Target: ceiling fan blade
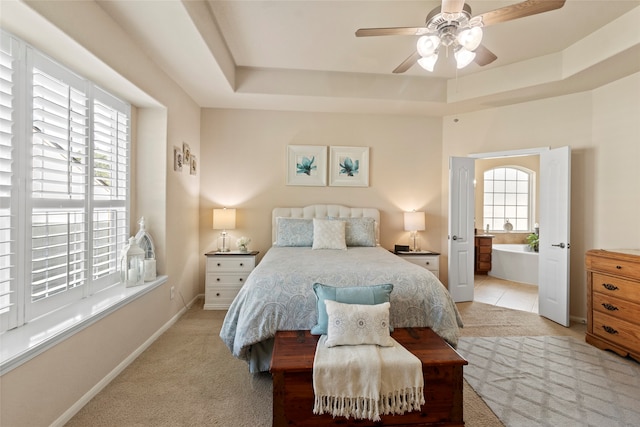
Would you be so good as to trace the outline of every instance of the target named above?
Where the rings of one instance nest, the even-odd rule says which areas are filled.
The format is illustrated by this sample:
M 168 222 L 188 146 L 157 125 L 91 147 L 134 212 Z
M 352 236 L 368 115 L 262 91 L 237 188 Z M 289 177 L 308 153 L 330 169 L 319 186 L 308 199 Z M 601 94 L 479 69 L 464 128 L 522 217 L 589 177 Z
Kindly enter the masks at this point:
M 397 67 L 393 71 L 393 73 L 397 74 L 399 73 L 403 73 L 413 66 L 417 62 L 420 57 L 420 55 L 416 52 L 414 52 Z
M 462 11 L 465 1 L 463 0 L 442 0 L 441 12 L 443 13 L 454 14 L 459 13 Z
M 496 60 L 497 56 L 492 52 L 481 44 L 474 52 L 476 53 L 474 60 L 479 66 L 484 66 L 489 64 Z
M 358 37 L 378 36 L 401 35 L 423 35 L 427 33 L 426 27 L 392 27 L 388 28 L 362 28 L 357 30 L 355 34 Z
M 480 17 L 484 26 L 491 25 L 507 21 L 521 18 L 562 8 L 566 0 L 528 0 L 523 2 L 508 6 L 481 14 L 476 17 Z

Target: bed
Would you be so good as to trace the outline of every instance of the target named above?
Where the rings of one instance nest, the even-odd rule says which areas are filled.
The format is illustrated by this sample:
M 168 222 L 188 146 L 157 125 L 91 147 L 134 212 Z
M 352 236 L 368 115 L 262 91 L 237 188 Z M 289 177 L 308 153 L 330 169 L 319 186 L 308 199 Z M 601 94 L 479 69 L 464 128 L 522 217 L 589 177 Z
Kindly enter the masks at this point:
M 302 208 L 275 208 L 272 213 L 272 235 L 274 244 L 251 273 L 226 314 L 220 334 L 221 338 L 235 357 L 247 361 L 251 372 L 268 371 L 275 334 L 279 330 L 311 330 L 318 322 L 317 298 L 313 288 L 316 283 L 338 287 L 348 287 L 393 284 L 393 290 L 389 296 L 391 305 L 390 322 L 394 328 L 413 327 L 429 327 L 455 348 L 462 322 L 454 303 L 445 287 L 430 271 L 401 259 L 379 245 L 379 210 L 370 208 L 353 208 L 337 205 L 313 205 Z M 334 227 L 336 222 L 345 222 L 344 242 L 331 238 L 327 239 L 321 226 Z M 344 247 L 333 247 L 342 243 Z

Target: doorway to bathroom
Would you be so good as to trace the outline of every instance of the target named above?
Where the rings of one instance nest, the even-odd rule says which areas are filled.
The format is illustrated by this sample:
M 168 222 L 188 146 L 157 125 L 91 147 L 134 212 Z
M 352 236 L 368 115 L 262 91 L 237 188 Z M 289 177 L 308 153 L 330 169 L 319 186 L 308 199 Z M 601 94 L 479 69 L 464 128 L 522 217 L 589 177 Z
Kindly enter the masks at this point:
M 474 285 L 474 300 L 485 303 L 507 308 L 538 313 L 538 253 L 528 245 L 528 236 L 535 232 L 537 224 L 539 200 L 539 182 L 540 162 L 539 155 L 476 158 L 475 165 L 474 182 L 475 204 L 474 208 L 475 234 L 482 236 L 490 235 L 492 254 L 475 254 L 482 257 L 484 267 L 491 266 L 490 271 L 481 273 L 475 270 Z M 479 240 L 487 243 L 486 237 Z
M 538 300 L 539 314 L 564 326 L 569 326 L 569 273 L 570 161 L 571 150 L 568 146 L 554 149 L 543 148 L 471 155 L 467 157 L 450 157 L 449 172 L 448 252 L 448 284 L 449 290 L 455 302 L 474 301 L 474 227 L 473 223 L 475 199 L 473 184 L 476 159 L 486 158 L 518 156 L 536 154 L 540 156 L 540 223 L 544 224 L 539 241 L 539 269 Z

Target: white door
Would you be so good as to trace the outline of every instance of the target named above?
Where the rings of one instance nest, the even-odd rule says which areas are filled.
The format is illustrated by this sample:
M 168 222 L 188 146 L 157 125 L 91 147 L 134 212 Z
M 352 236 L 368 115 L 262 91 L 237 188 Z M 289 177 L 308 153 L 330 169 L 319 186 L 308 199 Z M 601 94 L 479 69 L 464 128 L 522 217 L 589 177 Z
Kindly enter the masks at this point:
M 475 200 L 474 183 L 475 158 L 465 158 L 451 157 L 449 167 L 449 213 L 448 236 L 448 288 L 454 302 L 473 301 L 474 295 L 474 235 L 473 224 Z
M 540 228 L 539 251 L 539 314 L 551 320 L 564 326 L 569 326 L 569 281 L 570 239 L 570 147 L 563 147 L 540 153 L 540 193 L 539 220 Z

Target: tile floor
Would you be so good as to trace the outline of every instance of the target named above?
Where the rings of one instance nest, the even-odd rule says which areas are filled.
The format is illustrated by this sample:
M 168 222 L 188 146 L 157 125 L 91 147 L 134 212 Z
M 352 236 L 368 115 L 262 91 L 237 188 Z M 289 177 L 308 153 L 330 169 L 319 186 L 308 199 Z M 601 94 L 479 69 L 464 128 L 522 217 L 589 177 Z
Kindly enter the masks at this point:
M 531 312 L 538 313 L 538 286 L 526 284 L 499 279 L 486 275 L 476 275 L 474 289 L 474 301 L 485 303 L 507 308 Z

